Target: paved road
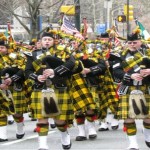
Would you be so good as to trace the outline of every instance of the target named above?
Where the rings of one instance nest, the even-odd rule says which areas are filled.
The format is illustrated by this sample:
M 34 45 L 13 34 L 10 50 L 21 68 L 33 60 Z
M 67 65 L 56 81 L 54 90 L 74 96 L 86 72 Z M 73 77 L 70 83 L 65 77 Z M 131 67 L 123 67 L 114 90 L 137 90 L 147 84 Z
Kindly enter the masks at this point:
M 103 132 L 98 132 L 98 136 L 96 140 L 92 141 L 88 140 L 81 142 L 79 142 L 75 141 L 75 138 L 78 133 L 77 128 L 76 126 L 73 127 L 69 129 L 70 134 L 71 136 L 72 146 L 71 150 L 124 150 L 128 147 L 128 142 L 124 132 L 122 130 L 122 121 L 120 121 L 120 126 L 118 130 L 117 131 L 113 131 L 112 132 L 111 127 L 109 131 Z M 25 125 L 26 135 L 23 139 L 19 140 L 16 140 L 15 133 L 15 124 L 11 125 L 8 126 L 8 135 L 9 141 L 4 143 L 0 143 L 0 150 L 37 150 L 38 148 L 38 144 L 37 135 L 38 134 L 33 132 L 34 126 L 35 128 L 36 121 L 30 121 L 30 119 L 26 115 L 25 120 Z M 49 150 L 62 150 L 59 131 L 56 129 L 50 129 L 48 139 Z M 142 121 L 137 121 L 138 127 L 138 139 L 140 150 L 149 150 L 146 146 L 143 138 L 142 129 Z M 96 126 L 98 129 L 98 122 L 96 122 Z

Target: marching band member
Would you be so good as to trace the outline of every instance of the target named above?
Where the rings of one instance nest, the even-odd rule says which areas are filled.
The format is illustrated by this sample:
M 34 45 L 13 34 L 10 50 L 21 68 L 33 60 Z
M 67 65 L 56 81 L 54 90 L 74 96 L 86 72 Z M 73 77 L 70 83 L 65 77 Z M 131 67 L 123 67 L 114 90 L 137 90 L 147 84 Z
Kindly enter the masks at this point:
M 114 130 L 118 129 L 119 125 L 118 119 L 116 118 L 117 110 L 116 110 L 118 102 L 118 98 L 116 96 L 116 89 L 113 78 L 112 77 L 112 71 L 111 67 L 112 65 L 110 61 L 109 61 L 107 57 L 109 57 L 109 53 L 110 53 L 112 49 L 111 44 L 112 40 L 108 32 L 106 32 L 99 35 L 98 39 L 100 40 L 101 44 L 101 56 L 105 61 L 107 68 L 105 74 L 100 76 L 101 80 L 99 91 L 99 97 L 100 115 L 100 125 L 98 131 L 105 131 L 109 130 L 108 121 L 110 124 L 112 129 Z M 109 117 L 109 121 L 108 119 Z
M 44 32 L 41 39 L 42 48 L 38 50 L 34 50 L 31 54 L 27 56 L 26 70 L 25 71 L 26 77 L 34 81 L 32 94 L 31 95 L 31 101 L 32 117 L 38 119 L 37 128 L 36 127 L 39 137 L 39 150 L 48 150 L 48 147 L 47 138 L 49 126 L 48 119 L 49 118 L 53 117 L 55 121 L 55 123 L 60 132 L 61 136 L 61 141 L 63 149 L 70 149 L 71 147 L 71 143 L 70 136 L 67 129 L 73 122 L 73 118 L 74 118 L 73 112 L 72 101 L 69 95 L 67 84 L 66 85 L 67 81 L 68 75 L 70 71 L 74 65 L 74 59 L 71 55 L 69 58 L 68 57 L 66 62 L 62 61 L 61 57 L 59 57 L 59 51 L 54 50 L 54 34 L 51 32 Z M 41 98 L 43 94 L 48 95 Z M 46 68 L 41 69 L 44 65 Z M 52 92 L 53 96 L 49 97 Z M 51 115 L 53 111 L 54 116 L 51 116 Z M 56 104 L 55 100 L 59 100 Z
M 72 79 L 74 79 L 72 83 L 73 87 L 71 90 L 73 101 L 73 105 L 75 109 L 75 116 L 78 129 L 79 132 L 77 138 L 76 136 L 76 141 L 82 141 L 87 139 L 87 134 L 89 138 L 90 139 L 94 140 L 97 136 L 95 125 L 95 121 L 97 118 L 97 108 L 95 98 L 96 93 L 95 92 L 96 87 L 93 85 L 89 86 L 87 80 L 87 78 L 92 79 L 96 82 L 95 77 L 98 73 L 103 73 L 105 70 L 105 65 L 103 62 L 98 64 L 97 63 L 93 61 L 88 59 L 89 58 L 84 59 L 84 48 L 83 50 L 84 46 L 81 48 L 77 42 L 76 43 L 75 41 L 73 46 L 77 49 L 75 56 L 77 60 L 79 60 L 80 63 L 82 67 L 82 69 L 80 72 L 72 74 Z M 86 126 L 88 131 L 86 134 L 86 129 L 85 131 Z M 85 121 L 87 121 L 87 125 L 86 123 Z M 93 83 L 96 84 L 98 83 Z M 92 94 L 91 92 L 92 89 Z M 94 66 L 93 64 L 94 62 Z
M 24 65 L 25 61 L 23 57 L 19 54 L 15 52 L 8 52 L 9 48 L 9 46 L 7 45 L 5 40 L 1 40 L 0 43 L 0 53 L 1 69 L 0 67 L 1 82 L 0 87 L 11 102 L 12 103 L 11 108 L 10 108 L 13 113 L 13 116 L 17 126 L 16 135 L 17 139 L 19 139 L 23 138 L 25 134 L 24 127 L 24 122 L 23 113 L 26 113 L 27 111 L 27 100 L 25 96 L 24 81 L 25 80 L 24 73 Z M 0 123 L 1 121 L 0 132 L 0 142 L 7 141 L 6 129 L 7 125 L 7 118 L 6 114 L 1 114 Z
M 149 91 L 150 83 L 150 77 L 148 72 L 149 70 L 147 66 L 148 66 L 147 59 L 149 60 L 150 54 L 150 53 L 149 49 L 144 49 L 141 47 L 142 43 L 139 34 L 139 30 L 138 30 L 133 33 L 128 35 L 127 44 L 127 49 L 123 50 L 118 57 L 118 59 L 114 60 L 117 62 L 113 65 L 114 75 L 114 76 L 121 80 L 122 82 L 118 91 L 120 98 L 118 111 L 118 115 L 119 119 L 124 119 L 124 131 L 126 131 L 128 139 L 129 139 L 129 145 L 128 149 L 131 150 L 138 150 L 139 148 L 138 143 L 136 137 L 137 130 L 136 126 L 135 119 L 143 119 L 144 132 L 145 141 L 147 146 L 150 147 L 150 100 L 149 102 L 150 96 L 150 89 Z

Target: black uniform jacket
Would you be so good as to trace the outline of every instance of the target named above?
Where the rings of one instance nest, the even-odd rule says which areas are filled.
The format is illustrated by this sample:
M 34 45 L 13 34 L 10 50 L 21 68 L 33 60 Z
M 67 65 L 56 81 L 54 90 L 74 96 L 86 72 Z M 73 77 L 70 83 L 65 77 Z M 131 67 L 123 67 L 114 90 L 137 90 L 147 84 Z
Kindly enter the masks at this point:
M 138 51 L 132 52 L 128 51 L 128 53 L 127 54 L 123 56 L 124 55 L 119 55 L 116 57 L 115 58 L 113 66 L 113 74 L 115 78 L 117 78 L 122 81 L 122 84 L 129 86 L 135 85 L 134 84 L 134 82 L 132 78 L 131 80 L 131 75 L 134 73 L 139 73 L 142 65 L 146 66 L 147 69 L 150 63 L 150 59 L 147 57 L 145 62 L 145 59 L 143 59 L 137 63 L 137 64 L 132 67 L 127 71 L 124 71 L 124 64 L 127 60 L 128 59 L 127 55 L 131 56 L 129 57 L 131 58 L 135 58 L 136 53 L 138 53 Z M 148 77 L 144 77 L 142 81 L 142 85 L 150 85 L 150 76 L 146 76 Z M 129 66 L 132 64 L 128 64 Z

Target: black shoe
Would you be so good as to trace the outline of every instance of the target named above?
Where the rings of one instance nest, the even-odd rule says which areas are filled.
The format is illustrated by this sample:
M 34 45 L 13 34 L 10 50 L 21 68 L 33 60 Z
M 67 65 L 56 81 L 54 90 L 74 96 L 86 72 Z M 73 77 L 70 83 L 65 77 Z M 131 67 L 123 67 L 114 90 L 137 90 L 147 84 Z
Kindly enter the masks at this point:
M 145 141 L 145 142 L 148 148 L 149 147 L 150 149 L 150 142 Z
M 36 127 L 33 131 L 33 132 L 37 132 Z
M 0 137 L 0 142 L 5 142 L 9 140 L 7 139 L 1 139 Z
M 37 121 L 37 119 L 32 118 L 31 121 Z
M 56 125 L 54 124 L 50 124 L 50 126 L 52 129 L 56 128 Z
M 99 128 L 98 131 L 108 131 L 110 129 L 108 128 Z
M 117 126 L 111 126 L 112 130 L 117 130 L 119 126 L 120 125 L 115 125 Z
M 25 133 L 20 135 L 18 134 L 16 134 L 16 138 L 18 139 L 22 139 L 24 137 Z
M 138 150 L 140 149 L 133 148 L 128 149 L 131 150 Z
M 9 120 L 8 123 L 10 125 L 11 125 L 15 122 L 13 120 Z
M 77 136 L 76 139 L 76 141 L 82 141 L 87 140 L 87 137 L 83 136 Z
M 37 149 L 40 150 L 47 150 L 49 149 L 39 148 L 41 149 Z
M 65 150 L 66 149 L 70 149 L 72 144 L 71 145 L 71 141 L 69 145 L 64 145 L 62 144 L 63 149 Z
M 91 134 L 93 135 L 89 135 L 89 139 L 92 140 L 96 139 L 97 138 L 97 134 Z

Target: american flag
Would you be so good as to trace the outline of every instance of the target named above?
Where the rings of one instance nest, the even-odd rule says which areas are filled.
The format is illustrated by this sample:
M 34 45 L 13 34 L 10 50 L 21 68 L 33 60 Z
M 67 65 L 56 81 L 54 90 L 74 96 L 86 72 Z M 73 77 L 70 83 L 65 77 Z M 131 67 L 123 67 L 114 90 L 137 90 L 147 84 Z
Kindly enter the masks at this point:
M 85 38 L 82 36 L 82 35 L 75 27 L 68 18 L 69 17 L 65 16 L 63 18 L 63 23 L 61 27 L 61 30 L 65 32 L 66 33 L 73 35 L 78 38 L 83 39 Z
M 122 43 L 120 41 L 116 36 L 114 40 L 115 46 L 116 47 Z

